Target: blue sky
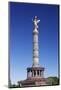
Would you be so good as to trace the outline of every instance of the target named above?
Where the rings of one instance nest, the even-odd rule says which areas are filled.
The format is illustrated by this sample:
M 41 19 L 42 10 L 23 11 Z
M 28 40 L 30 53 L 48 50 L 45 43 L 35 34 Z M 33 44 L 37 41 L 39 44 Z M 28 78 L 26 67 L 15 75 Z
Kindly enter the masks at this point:
M 40 4 L 34 4 L 18 3 L 10 2 L 9 5 L 9 14 L 10 22 L 9 20 L 10 24 L 9 23 L 10 31 L 10 74 L 12 83 L 16 83 L 19 80 L 23 80 L 27 78 L 27 70 L 26 72 L 27 67 L 31 67 L 33 62 L 32 60 L 33 60 L 32 56 L 33 50 L 32 51 L 33 45 L 33 33 L 32 35 L 33 29 L 33 24 L 32 20 L 36 14 L 40 20 L 39 27 L 39 60 L 40 66 L 41 66 L 45 67 L 45 71 L 44 73 L 45 77 L 52 76 L 58 76 L 58 7 L 60 6 L 56 5 L 52 5 Z

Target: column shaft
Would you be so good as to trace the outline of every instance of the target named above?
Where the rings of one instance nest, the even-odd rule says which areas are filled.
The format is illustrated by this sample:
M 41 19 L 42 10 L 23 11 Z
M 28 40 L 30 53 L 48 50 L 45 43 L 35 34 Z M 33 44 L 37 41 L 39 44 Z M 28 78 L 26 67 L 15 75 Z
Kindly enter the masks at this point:
M 33 32 L 35 33 L 32 35 L 34 35 L 33 48 L 33 65 L 36 66 L 39 64 L 39 55 L 38 51 L 39 53 L 38 48 L 38 31 L 37 33 Z
M 37 76 L 37 69 L 36 71 L 36 78 Z
M 34 71 L 32 69 L 32 77 L 34 77 Z

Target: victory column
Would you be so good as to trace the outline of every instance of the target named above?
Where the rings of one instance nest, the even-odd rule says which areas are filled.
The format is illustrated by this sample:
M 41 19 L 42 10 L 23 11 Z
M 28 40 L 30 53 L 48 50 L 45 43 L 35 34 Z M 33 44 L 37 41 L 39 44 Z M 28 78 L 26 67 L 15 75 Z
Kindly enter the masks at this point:
M 39 64 L 39 52 L 38 39 L 38 32 L 39 34 L 38 29 L 38 23 L 41 21 L 37 19 L 37 16 L 35 16 L 34 20 L 32 20 L 34 25 L 33 36 L 33 62 L 32 67 L 28 67 L 27 70 L 27 79 L 22 81 L 18 81 L 19 86 L 23 87 L 36 86 L 47 85 L 46 80 L 44 77 L 44 67 L 41 67 Z

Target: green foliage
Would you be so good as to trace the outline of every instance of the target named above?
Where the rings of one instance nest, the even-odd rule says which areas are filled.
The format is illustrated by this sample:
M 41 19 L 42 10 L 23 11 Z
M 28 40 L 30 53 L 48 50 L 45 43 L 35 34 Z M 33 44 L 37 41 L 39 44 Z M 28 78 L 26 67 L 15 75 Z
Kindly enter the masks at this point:
M 59 78 L 55 77 L 48 77 L 47 79 L 47 83 L 50 85 L 59 85 Z

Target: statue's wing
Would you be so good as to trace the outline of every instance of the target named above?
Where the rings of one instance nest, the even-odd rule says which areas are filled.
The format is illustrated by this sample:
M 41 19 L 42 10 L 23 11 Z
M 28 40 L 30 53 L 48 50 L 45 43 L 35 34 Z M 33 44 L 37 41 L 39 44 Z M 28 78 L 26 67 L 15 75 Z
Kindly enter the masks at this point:
M 41 20 L 37 20 L 37 23 L 41 22 L 39 21 Z
M 33 18 L 32 21 L 34 22 Z

